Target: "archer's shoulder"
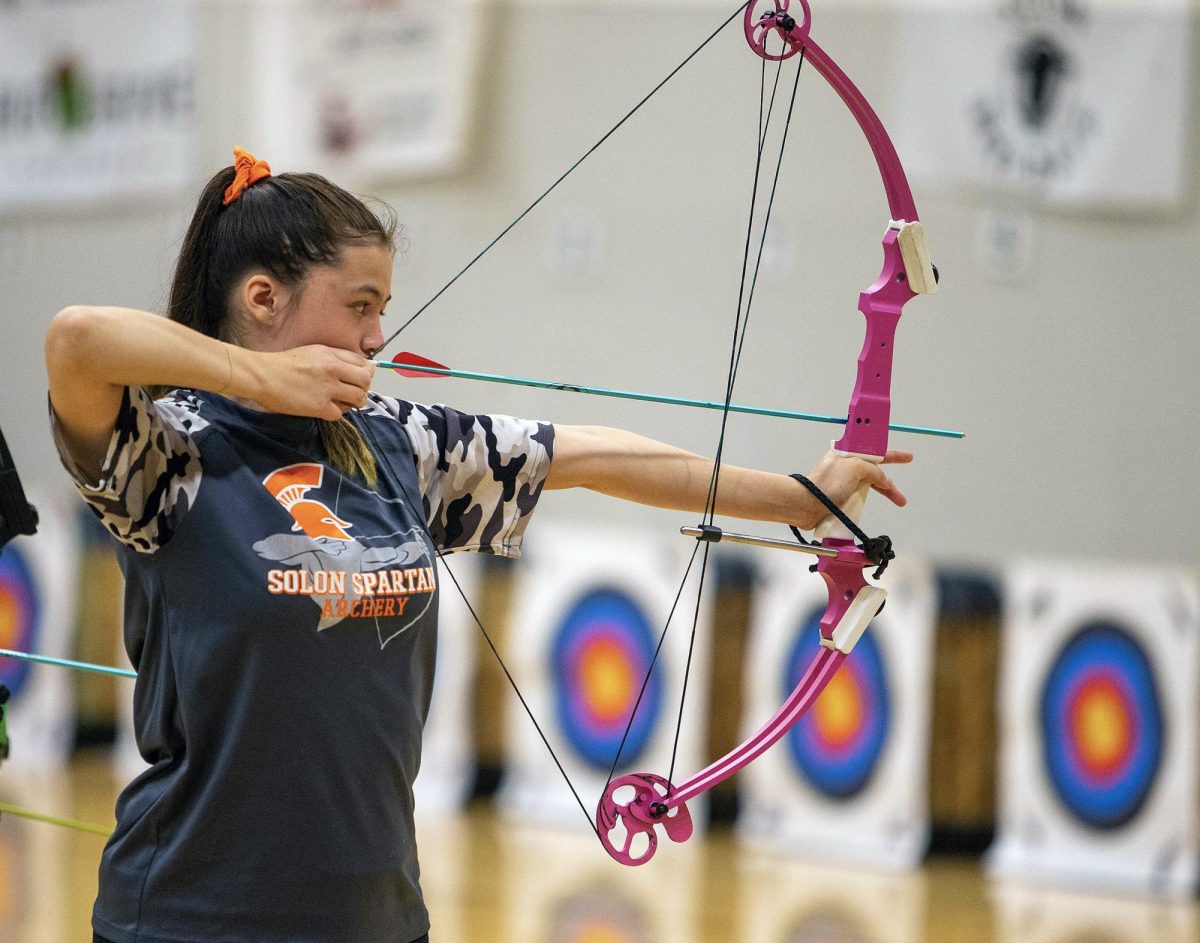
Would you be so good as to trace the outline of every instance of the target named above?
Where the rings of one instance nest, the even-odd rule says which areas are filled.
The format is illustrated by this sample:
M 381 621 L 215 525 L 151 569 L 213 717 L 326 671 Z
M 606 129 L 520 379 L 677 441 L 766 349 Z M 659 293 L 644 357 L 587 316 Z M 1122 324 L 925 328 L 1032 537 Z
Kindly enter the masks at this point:
M 193 435 L 207 429 L 211 424 L 210 418 L 204 408 L 206 394 L 192 389 L 174 389 L 152 400 L 147 394 L 143 401 L 151 408 L 166 422 L 178 431 L 187 435 Z

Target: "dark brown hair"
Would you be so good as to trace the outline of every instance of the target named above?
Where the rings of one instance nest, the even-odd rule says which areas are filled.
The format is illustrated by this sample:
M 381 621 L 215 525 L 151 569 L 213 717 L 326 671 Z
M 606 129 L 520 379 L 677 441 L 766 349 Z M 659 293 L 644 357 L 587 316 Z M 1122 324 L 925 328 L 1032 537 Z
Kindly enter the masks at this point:
M 376 200 L 374 210 L 361 199 L 315 173 L 287 173 L 268 177 L 251 185 L 227 206 L 223 204 L 225 190 L 234 181 L 233 165 L 216 173 L 206 184 L 183 241 L 170 288 L 167 317 L 206 335 L 230 343 L 240 343 L 230 299 L 240 279 L 252 270 L 262 269 L 289 289 L 300 290 L 312 267 L 337 264 L 345 247 L 374 243 L 394 251 L 398 225 L 392 208 Z M 341 471 L 362 477 L 373 487 L 376 479 L 375 461 L 356 427 L 346 419 L 321 423 L 322 438 L 331 463 Z M 162 395 L 163 390 L 151 390 L 151 395 Z

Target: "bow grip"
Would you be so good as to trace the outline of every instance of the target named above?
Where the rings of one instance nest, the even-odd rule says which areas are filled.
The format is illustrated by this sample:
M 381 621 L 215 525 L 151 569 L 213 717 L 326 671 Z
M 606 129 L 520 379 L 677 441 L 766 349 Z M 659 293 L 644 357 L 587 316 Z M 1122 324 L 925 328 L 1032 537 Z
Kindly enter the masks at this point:
M 832 515 L 828 515 L 818 523 L 813 535 L 820 541 L 830 538 L 854 541 L 855 537 Z M 860 523 L 866 500 L 870 490 L 870 485 L 864 482 L 841 507 L 844 513 L 857 524 Z M 880 464 L 884 456 L 850 452 L 837 449 L 835 443 L 832 452 L 838 456 L 859 458 L 874 464 Z

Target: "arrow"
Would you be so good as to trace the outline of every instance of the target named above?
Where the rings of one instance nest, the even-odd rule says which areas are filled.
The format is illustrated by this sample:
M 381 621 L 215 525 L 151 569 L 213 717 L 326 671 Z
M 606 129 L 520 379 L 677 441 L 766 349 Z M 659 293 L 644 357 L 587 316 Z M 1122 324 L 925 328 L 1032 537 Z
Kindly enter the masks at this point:
M 0 658 L 6 658 L 59 667 L 105 674 L 120 677 L 137 678 L 137 673 L 132 670 L 44 656 L 26 652 L 0 648 Z
M 405 351 L 397 354 L 389 361 L 372 361 L 376 366 L 393 370 L 404 377 L 448 377 L 618 398 L 716 410 L 726 409 L 725 403 L 588 386 L 564 382 L 540 380 L 454 369 L 414 353 Z M 789 419 L 845 425 L 848 419 L 841 417 L 760 407 L 731 404 L 726 408 L 733 412 Z M 961 439 L 965 437 L 965 432 L 899 424 L 892 424 L 888 427 L 894 431 L 948 438 Z
M 104 826 L 72 819 L 53 816 L 25 809 L 0 802 L 0 814 L 8 814 L 39 822 L 58 826 L 78 831 L 90 833 L 106 837 L 111 836 L 113 830 Z

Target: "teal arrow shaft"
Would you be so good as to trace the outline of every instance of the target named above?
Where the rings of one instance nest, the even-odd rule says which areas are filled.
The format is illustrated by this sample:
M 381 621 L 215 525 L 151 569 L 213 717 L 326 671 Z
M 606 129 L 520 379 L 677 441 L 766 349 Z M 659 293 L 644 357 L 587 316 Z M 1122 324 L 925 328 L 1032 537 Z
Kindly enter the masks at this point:
M 137 678 L 136 672 L 132 670 L 56 658 L 0 648 L 0 657 L 26 661 L 31 662 L 122 677 Z
M 574 384 L 419 365 L 374 361 L 378 367 L 424 373 L 433 375 L 520 386 L 682 406 L 719 410 L 725 409 L 724 403 Z M 843 417 L 734 404 L 730 404 L 728 410 L 732 412 L 788 419 L 846 425 L 847 419 Z M 889 429 L 894 431 L 947 438 L 963 439 L 965 434 L 959 431 L 900 424 L 890 424 Z

